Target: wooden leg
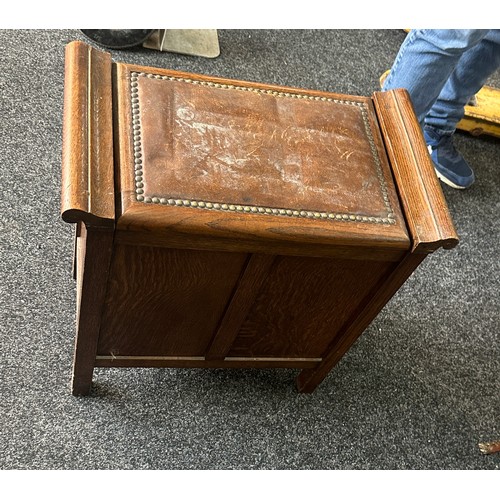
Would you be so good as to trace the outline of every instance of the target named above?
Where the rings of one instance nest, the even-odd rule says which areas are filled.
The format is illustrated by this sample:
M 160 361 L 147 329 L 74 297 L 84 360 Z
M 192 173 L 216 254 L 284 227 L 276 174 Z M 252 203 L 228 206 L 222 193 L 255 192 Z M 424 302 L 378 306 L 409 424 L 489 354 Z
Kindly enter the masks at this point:
M 73 364 L 72 395 L 86 395 L 90 392 L 102 314 L 106 291 L 112 251 L 113 231 L 87 229 L 83 225 L 77 250 L 77 285 L 78 289 L 77 300 L 77 329 Z
M 397 265 L 387 278 L 383 278 L 381 283 L 375 287 L 375 292 L 368 294 L 368 298 L 364 304 L 353 316 L 339 333 L 329 347 L 321 363 L 315 368 L 302 370 L 296 380 L 298 392 L 312 393 L 349 349 L 356 340 L 369 325 L 390 299 L 424 259 L 427 254 L 421 253 L 410 253 Z

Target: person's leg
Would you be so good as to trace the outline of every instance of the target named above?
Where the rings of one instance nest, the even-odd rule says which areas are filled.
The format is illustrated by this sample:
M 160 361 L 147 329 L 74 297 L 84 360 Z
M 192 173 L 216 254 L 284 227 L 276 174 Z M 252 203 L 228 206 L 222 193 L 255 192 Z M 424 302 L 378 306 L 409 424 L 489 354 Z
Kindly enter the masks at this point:
M 477 45 L 463 53 L 453 71 L 443 87 L 438 97 L 425 117 L 425 125 L 444 133 L 452 134 L 456 129 L 457 125 L 464 115 L 464 108 L 472 97 L 481 89 L 488 79 L 500 66 L 500 30 L 490 30 Z
M 488 42 L 484 44 L 491 50 L 491 32 L 487 30 L 412 30 L 401 47 L 382 90 L 401 87 L 408 90 L 418 118 L 424 130 L 424 136 L 438 176 L 445 183 L 455 188 L 461 189 L 469 187 L 475 180 L 473 171 L 453 144 L 452 138 L 456 125 L 463 115 L 463 107 L 475 92 L 471 91 L 484 77 L 473 76 L 474 83 L 467 82 L 465 92 L 460 89 L 460 82 L 456 77 L 466 78 L 470 71 L 467 66 L 473 65 L 473 72 L 484 66 L 489 69 L 480 72 L 489 76 L 490 58 L 496 59 L 498 55 L 494 56 L 482 47 L 482 40 L 486 38 Z M 484 51 L 477 60 L 478 51 Z M 432 127 L 428 120 L 434 120 Z M 438 126 L 444 127 L 441 131 Z
M 397 88 L 404 88 L 408 90 L 419 121 L 423 125 L 425 118 L 456 66 L 463 53 L 480 42 L 483 37 L 487 35 L 488 30 L 417 30 L 410 31 L 400 48 L 393 65 L 384 83 L 382 91 Z
M 438 97 L 425 117 L 424 136 L 434 163 L 437 175 L 445 183 L 455 188 L 467 188 L 474 182 L 474 172 L 459 152 L 454 147 L 452 137 L 459 122 L 464 116 L 466 104 L 482 87 L 492 73 L 500 67 L 500 30 L 491 30 L 479 43 L 463 53 L 458 62 L 455 69 L 451 74 Z

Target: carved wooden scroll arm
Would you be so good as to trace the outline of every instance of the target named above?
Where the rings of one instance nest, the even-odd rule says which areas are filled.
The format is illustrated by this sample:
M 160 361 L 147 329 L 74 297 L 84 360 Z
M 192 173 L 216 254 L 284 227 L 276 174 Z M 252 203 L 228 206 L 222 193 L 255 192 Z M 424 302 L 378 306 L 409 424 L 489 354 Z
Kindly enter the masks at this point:
M 63 133 L 61 204 L 61 214 L 64 222 L 84 222 L 88 227 L 103 228 L 114 228 L 115 208 L 113 162 L 112 91 L 111 59 L 109 54 L 96 50 L 81 42 L 76 41 L 69 44 L 66 49 Z
M 403 208 L 413 242 L 413 251 L 429 253 L 441 247 L 452 248 L 458 244 L 458 238 L 441 188 L 424 141 L 420 126 L 416 118 L 408 92 L 402 88 L 386 92 L 375 92 L 373 96 L 375 106 Z

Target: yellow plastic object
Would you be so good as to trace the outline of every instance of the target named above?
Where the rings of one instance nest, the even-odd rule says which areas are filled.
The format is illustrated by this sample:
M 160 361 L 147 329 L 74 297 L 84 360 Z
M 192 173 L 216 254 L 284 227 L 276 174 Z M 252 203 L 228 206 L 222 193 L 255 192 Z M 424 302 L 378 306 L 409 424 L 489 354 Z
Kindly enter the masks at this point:
M 475 97 L 475 102 L 465 106 L 465 114 L 463 118 L 457 126 L 458 129 L 469 132 L 471 135 L 478 136 L 483 134 L 500 137 L 500 89 L 484 85 Z M 389 73 L 389 69 L 380 76 L 380 86 L 382 87 L 385 80 Z
M 474 105 L 469 105 L 465 107 L 465 113 L 464 117 L 459 123 L 457 128 L 467 131 L 475 136 L 483 134 L 500 137 L 500 89 L 484 86 L 476 95 L 476 101 Z

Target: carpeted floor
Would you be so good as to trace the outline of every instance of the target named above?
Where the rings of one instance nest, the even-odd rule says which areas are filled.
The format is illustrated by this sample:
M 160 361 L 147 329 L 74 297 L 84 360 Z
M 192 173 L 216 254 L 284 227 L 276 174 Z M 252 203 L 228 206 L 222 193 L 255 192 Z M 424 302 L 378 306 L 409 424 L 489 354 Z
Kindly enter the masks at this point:
M 436 252 L 418 269 L 313 395 L 296 393 L 293 370 L 242 370 L 96 369 L 92 396 L 75 399 L 69 391 L 74 336 L 75 284 L 71 277 L 72 228 L 61 221 L 59 213 L 64 46 L 73 39 L 84 39 L 79 30 L 1 30 L 0 34 L 1 178 L 0 203 L 0 469 L 500 469 L 500 454 L 486 456 L 479 453 L 478 442 L 500 439 L 500 262 L 499 258 L 500 140 L 458 133 L 457 145 L 476 170 L 477 182 L 469 191 L 443 189 L 462 241 L 456 249 Z M 221 55 L 214 60 L 142 49 L 112 52 L 115 60 L 226 77 L 369 96 L 378 86 L 379 75 L 389 67 L 405 35 L 402 30 L 219 30 Z M 492 82 L 500 85 L 496 74 Z

